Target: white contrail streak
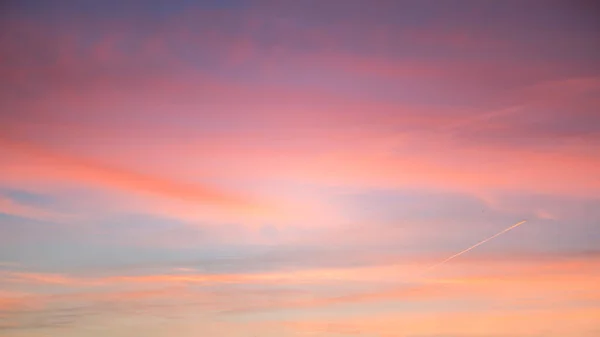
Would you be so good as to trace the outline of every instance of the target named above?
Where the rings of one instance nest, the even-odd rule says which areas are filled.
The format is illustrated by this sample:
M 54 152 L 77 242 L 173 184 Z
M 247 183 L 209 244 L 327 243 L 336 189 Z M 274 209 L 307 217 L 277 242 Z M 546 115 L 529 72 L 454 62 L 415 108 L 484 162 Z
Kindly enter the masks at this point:
M 387 290 L 375 292 L 350 295 L 336 297 L 314 302 L 312 305 L 327 305 L 327 304 L 351 302 L 366 301 L 381 299 L 391 299 L 397 296 L 396 291 L 402 291 L 407 289 L 404 285 L 400 287 L 397 287 Z M 443 264 L 487 242 L 521 225 L 527 221 L 523 220 L 509 227 L 494 235 L 479 242 L 474 245 L 451 256 L 442 261 L 428 267 L 415 277 L 417 281 L 422 278 L 424 280 L 424 274 L 428 271 Z
M 433 265 L 427 268 L 425 271 L 427 271 L 437 267 L 463 254 L 489 241 L 515 228 L 521 225 L 527 221 L 525 220 L 522 221 L 517 223 L 492 236 L 479 242 L 474 245 L 455 254 L 449 257 L 444 260 Z

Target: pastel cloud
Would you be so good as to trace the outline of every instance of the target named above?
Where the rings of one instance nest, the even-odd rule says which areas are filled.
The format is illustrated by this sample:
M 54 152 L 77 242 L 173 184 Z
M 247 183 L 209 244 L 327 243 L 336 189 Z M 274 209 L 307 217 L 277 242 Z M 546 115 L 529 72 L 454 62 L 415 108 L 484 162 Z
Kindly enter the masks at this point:
M 571 309 L 560 313 L 550 310 L 532 310 L 501 312 L 436 313 L 436 315 L 415 315 L 369 318 L 363 317 L 353 322 L 346 321 L 312 322 L 290 323 L 291 330 L 298 332 L 326 333 L 348 335 L 358 335 L 375 332 L 383 336 L 394 336 L 400 333 L 409 333 L 415 336 L 434 336 L 442 334 L 447 334 L 451 336 L 489 336 L 490 329 L 494 331 L 500 336 L 507 334 L 514 336 L 528 336 L 542 333 L 547 336 L 561 336 L 565 334 L 576 334 L 580 336 L 594 336 L 597 332 L 597 328 L 594 322 L 600 315 L 597 309 L 591 308 L 587 309 Z
M 581 333 L 586 332 L 597 313 L 585 306 L 600 296 L 595 286 L 600 275 L 588 271 L 597 269 L 597 256 L 582 256 L 560 261 L 548 255 L 547 259 L 526 258 L 516 265 L 512 259 L 464 259 L 453 268 L 449 268 L 447 276 L 432 275 L 399 288 L 366 297 L 358 297 L 352 294 L 357 291 L 346 287 L 349 296 L 332 298 L 317 288 L 307 288 L 309 284 L 321 285 L 344 283 L 402 282 L 412 267 L 408 265 L 393 265 L 377 267 L 351 268 L 274 273 L 228 275 L 195 274 L 189 271 L 179 271 L 170 274 L 133 276 L 77 277 L 62 275 L 22 273 L 3 273 L 2 280 L 4 286 L 33 284 L 64 287 L 72 290 L 62 295 L 47 295 L 31 293 L 2 293 L 3 310 L 13 318 L 30 315 L 59 315 L 61 308 L 78 307 L 79 302 L 93 305 L 103 315 L 113 310 L 125 313 L 135 310 L 166 316 L 171 309 L 182 310 L 188 307 L 215 315 L 247 315 L 274 325 L 266 316 L 254 316 L 262 311 L 299 312 L 298 316 L 287 314 L 288 319 L 280 324 L 295 331 L 310 329 L 334 329 L 326 331 L 345 333 L 350 330 L 392 334 L 398 332 L 398 326 L 391 323 L 395 319 L 414 323 L 402 325 L 404 331 L 416 334 L 435 333 L 436 329 L 451 327 L 458 333 L 467 333 L 472 327 L 481 334 L 486 326 L 500 328 L 497 324 L 502 321 L 514 328 L 519 326 L 521 314 L 544 317 L 553 314 L 545 309 L 548 304 L 570 303 L 574 312 L 580 313 Z M 439 309 L 434 320 L 429 313 L 417 311 L 396 313 L 394 307 L 384 306 L 384 313 L 375 317 L 358 311 L 360 320 L 335 317 L 335 311 L 329 312 L 327 322 L 306 321 L 302 312 L 322 306 L 356 305 L 357 301 L 371 301 L 413 303 L 454 303 L 458 301 L 497 307 L 503 310 L 520 308 L 514 311 L 482 310 L 478 313 L 468 312 L 463 313 Z M 460 320 L 474 315 L 490 324 L 475 327 Z M 460 324 L 446 326 L 437 319 L 446 320 L 459 319 Z M 85 310 L 75 309 L 80 318 L 74 317 L 74 323 L 88 315 Z M 258 293 L 250 288 L 236 288 L 235 284 L 242 285 L 256 284 Z M 549 329 L 564 329 L 561 324 L 550 324 Z M 272 292 L 271 300 L 265 301 L 263 295 Z M 565 291 L 563 284 L 570 284 L 569 290 Z M 538 329 L 540 325 L 532 325 L 530 329 Z M 438 328 L 431 329 L 433 321 Z M 577 321 L 573 315 L 569 320 Z
M 1 195 L 0 196 L 0 213 L 5 214 L 22 217 L 36 219 L 50 220 L 59 222 L 64 221 L 68 221 L 70 217 L 66 214 L 62 214 L 51 211 L 44 210 L 39 208 L 21 204 Z
M 124 170 L 104 165 L 87 159 L 60 153 L 39 146 L 3 138 L 1 142 L 5 149 L 12 150 L 18 156 L 24 155 L 31 158 L 30 162 L 44 163 L 43 170 L 38 169 L 27 173 L 29 180 L 36 173 L 42 177 L 47 176 L 64 180 L 77 180 L 84 183 L 99 184 L 142 193 L 149 193 L 170 198 L 180 199 L 205 204 L 228 206 L 234 208 L 248 208 L 254 206 L 250 198 L 246 198 L 230 193 L 220 191 L 213 187 L 181 183 L 128 170 Z M 10 173 L 20 174 L 9 165 L 2 167 Z M 18 179 L 21 177 L 12 175 L 11 179 Z
M 277 164 L 270 161 L 278 152 L 266 151 L 244 155 L 248 148 L 244 143 L 259 132 L 254 132 L 239 140 L 227 138 L 240 131 L 240 124 L 255 130 L 259 120 L 272 128 L 296 129 L 300 127 L 315 129 L 341 125 L 340 136 L 348 139 L 357 136 L 352 130 L 358 127 L 369 128 L 364 122 L 368 117 L 370 125 L 376 125 L 373 134 L 389 128 L 404 128 L 411 132 L 440 127 L 480 113 L 487 106 L 474 106 L 465 108 L 414 107 L 388 103 L 382 104 L 372 99 L 342 104 L 354 90 L 335 95 L 319 93 L 303 93 L 302 89 L 282 89 L 271 84 L 249 88 L 242 83 L 228 83 L 203 74 L 200 80 L 181 79 L 176 76 L 152 72 L 146 66 L 127 74 L 127 83 L 118 80 L 124 75 L 116 72 L 119 67 L 110 64 L 107 69 L 115 72 L 102 72 L 91 76 L 85 85 L 75 88 L 74 83 L 58 80 L 58 92 L 58 96 L 42 99 L 39 103 L 19 108 L 33 117 L 27 123 L 40 122 L 39 111 L 45 105 L 51 112 L 50 124 L 73 125 L 69 128 L 57 125 L 35 130 L 31 125 L 19 126 L 25 119 L 14 119 L 11 123 L 16 130 L 24 128 L 26 133 L 37 132 L 39 137 L 51 137 L 58 140 L 57 133 L 66 131 L 71 137 L 97 134 L 96 139 L 105 139 L 121 132 L 128 135 L 126 139 L 119 139 L 125 146 L 132 141 L 131 129 L 120 131 L 115 122 L 106 117 L 119 115 L 111 101 L 130 106 L 127 116 L 137 116 L 129 120 L 139 130 L 143 128 L 147 138 L 166 122 L 169 127 L 160 132 L 171 129 L 166 135 L 191 132 L 180 123 L 194 124 L 198 128 L 205 128 L 206 121 L 210 124 L 226 123 L 224 133 L 216 141 L 228 140 L 223 145 L 228 151 L 215 151 L 213 134 L 195 140 L 207 145 L 189 148 L 187 140 L 183 145 L 189 149 L 178 155 L 189 157 L 188 151 L 193 151 L 197 156 L 217 154 L 221 163 L 229 158 L 221 158 L 229 154 L 235 162 L 228 165 L 236 168 L 250 161 L 256 162 L 254 171 L 278 174 L 267 168 Z M 597 189 L 595 182 L 589 173 L 597 169 L 597 158 L 579 157 L 570 153 L 580 144 L 562 143 L 548 155 L 533 154 L 527 149 L 517 150 L 511 145 L 508 152 L 481 145 L 482 136 L 494 143 L 494 137 L 504 143 L 519 141 L 526 137 L 535 135 L 547 138 L 557 135 L 552 125 L 565 125 L 562 115 L 553 116 L 548 114 L 538 117 L 546 120 L 545 132 L 513 117 L 524 115 L 518 111 L 509 115 L 509 121 L 501 120 L 499 124 L 479 123 L 461 127 L 455 136 L 413 135 L 390 142 L 391 147 L 402 147 L 402 141 L 422 147 L 431 144 L 430 152 L 444 143 L 447 157 L 461 157 L 466 162 L 480 162 L 494 160 L 493 171 L 481 170 L 470 172 L 447 167 L 447 158 L 438 157 L 432 162 L 432 153 L 425 152 L 425 159 L 402 153 L 403 158 L 375 157 L 369 160 L 374 167 L 388 166 L 391 173 L 376 174 L 382 178 L 369 177 L 375 174 L 375 168 L 358 165 L 357 161 L 363 162 L 364 154 L 345 155 L 338 149 L 328 155 L 328 159 L 315 158 L 315 155 L 287 157 L 287 162 L 297 170 L 309 173 L 309 179 L 317 179 L 320 172 L 339 176 L 341 180 L 360 181 L 366 179 L 367 183 L 401 185 L 410 182 L 434 184 L 454 182 L 458 186 L 483 186 L 493 184 L 509 188 L 542 189 L 550 193 L 580 193 L 588 186 Z M 85 61 L 83 70 L 93 66 L 106 69 L 106 54 L 125 53 L 114 48 L 117 37 L 105 36 L 92 49 L 92 54 Z M 175 100 L 184 101 L 184 105 L 170 104 L 179 111 L 174 113 L 168 107 L 158 108 L 140 104 L 139 100 L 149 95 L 162 104 Z M 301 130 L 296 137 L 317 137 L 314 142 L 317 146 L 328 141 L 331 130 L 323 134 Z M 589 113 L 578 114 L 576 109 L 574 117 L 569 117 L 569 123 L 590 127 Z M 69 74 L 69 70 L 81 68 L 66 62 L 58 62 L 58 67 L 47 74 Z M 574 172 L 580 180 L 562 184 L 559 178 L 567 172 Z M 214 113 L 199 115 L 195 113 L 196 109 L 214 108 L 217 103 L 220 116 Z M 368 131 L 351 143 L 358 146 L 371 141 Z M 85 119 L 93 122 L 94 127 L 76 117 L 75 110 L 88 109 Z M 124 65 L 132 64 L 136 58 L 130 54 L 128 58 L 110 56 Z M 344 56 L 333 54 L 327 65 L 338 66 Z M 183 69 L 187 62 L 162 60 L 176 69 Z M 241 106 L 253 106 L 243 114 L 222 112 L 237 109 Z M 184 29 L 167 25 L 172 33 L 183 34 Z M 581 94 L 576 93 L 569 101 L 581 104 Z M 441 65 L 436 61 L 435 66 L 445 69 L 458 69 L 453 65 Z M 463 139 L 471 139 L 467 145 L 476 149 L 464 151 Z M 519 174 L 515 176 L 509 172 L 520 163 Z M 562 111 L 567 100 L 563 100 L 554 107 Z M 117 87 L 120 83 L 127 88 L 127 97 L 122 95 L 123 90 Z M 567 77 L 564 83 L 574 83 L 573 77 Z M 203 92 L 200 99 L 192 98 L 199 91 Z M 410 62 L 406 69 L 419 69 Z M 594 102 L 583 110 L 593 111 Z M 483 71 L 475 71 L 489 77 L 495 77 Z M 404 172 L 401 179 L 397 172 L 401 167 Z M 171 150 L 182 145 L 168 144 Z M 363 68 L 351 64 L 348 68 L 357 69 Z M 304 103 L 316 100 L 318 105 Z M 310 65 L 318 63 L 311 57 Z M 292 168 L 285 167 L 282 171 L 289 172 Z M 535 113 L 528 112 L 527 116 L 535 117 Z M 555 162 L 560 162 L 563 167 L 556 167 Z M 517 89 L 512 95 L 520 97 Z M 398 60 L 390 60 L 396 66 Z M 233 104 L 224 101 L 243 102 Z M 545 85 L 535 83 L 539 88 Z M 57 50 L 64 49 L 59 44 Z M 523 104 L 519 101 L 510 104 Z M 35 32 L 37 28 L 28 28 Z M 543 104 L 552 104 L 549 100 Z M 496 165 L 500 161 L 506 164 Z M 370 182 L 377 179 L 382 182 Z M 437 110 L 437 115 L 430 113 Z
M 329 3 L 318 1 L 236 1 L 97 3 L 58 0 L 50 4 L 34 1 L 6 6 L 0 26 L 0 257 L 0 329 L 9 336 L 74 335 L 147 335 L 292 336 L 308 333 L 324 336 L 480 336 L 495 331 L 501 336 L 591 336 L 597 333 L 598 256 L 584 253 L 598 247 L 599 139 L 600 78 L 597 27 L 590 9 L 565 3 L 388 1 Z M 527 226 L 477 249 L 419 280 L 411 275 L 521 219 L 529 219 Z

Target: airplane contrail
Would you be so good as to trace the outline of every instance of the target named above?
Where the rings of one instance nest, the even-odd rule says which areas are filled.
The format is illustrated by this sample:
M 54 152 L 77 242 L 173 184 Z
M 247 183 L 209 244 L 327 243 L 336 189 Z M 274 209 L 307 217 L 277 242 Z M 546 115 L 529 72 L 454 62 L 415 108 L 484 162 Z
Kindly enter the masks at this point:
M 527 221 L 523 220 L 513 225 L 494 235 L 479 242 L 474 245 L 459 252 L 449 257 L 442 261 L 430 266 L 424 270 L 426 271 L 430 270 L 439 266 L 465 253 L 491 240 L 517 227 L 521 225 Z
M 314 306 L 349 302 L 374 300 L 384 298 L 389 299 L 388 295 L 397 296 L 393 294 L 397 290 L 405 290 L 405 287 L 396 287 L 389 290 L 358 294 L 341 296 L 314 301 L 309 301 L 305 304 L 307 307 Z M 449 257 L 442 261 L 428 267 L 423 270 L 419 275 L 415 275 L 416 279 L 422 278 L 427 271 L 439 266 L 483 244 L 525 223 L 528 220 L 523 220 L 505 229 L 500 232 L 473 245 Z
M 442 261 L 432 265 L 424 269 L 417 275 L 415 275 L 415 279 L 418 280 L 424 277 L 424 275 L 430 270 L 448 262 L 449 261 L 501 235 L 521 225 L 528 220 L 523 220 L 505 229 L 498 233 L 475 244 L 447 258 Z M 370 300 L 385 297 L 389 294 L 389 291 L 381 291 L 375 292 L 337 297 L 329 300 L 330 303 L 336 303 L 353 301 Z M 401 290 L 405 287 L 393 288 L 396 289 Z

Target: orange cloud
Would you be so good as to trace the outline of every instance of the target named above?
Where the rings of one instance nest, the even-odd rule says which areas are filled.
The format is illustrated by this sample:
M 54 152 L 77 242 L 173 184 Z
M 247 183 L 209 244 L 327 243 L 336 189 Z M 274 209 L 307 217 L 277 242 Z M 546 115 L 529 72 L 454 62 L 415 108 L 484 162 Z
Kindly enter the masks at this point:
M 565 319 L 580 328 L 583 334 L 600 313 L 587 308 L 585 304 L 600 300 L 600 293 L 596 286 L 600 279 L 597 257 L 556 260 L 525 259 L 463 259 L 450 270 L 411 281 L 406 279 L 419 272 L 413 264 L 370 267 L 316 269 L 253 274 L 195 274 L 188 271 L 184 273 L 128 276 L 78 277 L 56 274 L 32 273 L 4 273 L 2 284 L 32 287 L 53 285 L 71 289 L 68 293 L 48 295 L 8 293 L 0 294 L 0 303 L 6 312 L 17 315 L 27 308 L 45 308 L 45 315 L 51 315 L 53 308 L 76 306 L 82 303 L 100 308 L 105 305 L 112 310 L 133 310 L 162 315 L 170 311 L 194 308 L 195 312 L 222 312 L 239 315 L 274 311 L 295 311 L 300 314 L 273 325 L 299 332 L 312 331 L 346 333 L 358 331 L 394 336 L 400 333 L 433 334 L 442 332 L 484 334 L 488 331 L 511 331 L 517 336 L 535 331 L 544 320 L 564 315 Z M 342 313 L 326 320 L 306 321 L 317 307 L 319 312 L 327 312 L 326 308 L 361 304 L 368 307 L 367 302 L 383 302 L 383 313 L 373 314 L 357 311 L 349 317 Z M 350 295 L 331 298 L 311 286 L 339 285 L 360 285 L 355 289 L 351 287 L 343 290 Z M 427 310 L 396 313 L 390 303 L 400 303 L 408 307 L 416 303 L 427 303 Z M 386 287 L 381 284 L 406 283 L 406 286 L 365 294 L 355 290 L 372 287 Z M 461 312 L 446 309 L 445 303 L 462 303 L 467 311 Z M 303 291 L 278 293 L 277 286 L 292 286 Z M 533 320 L 530 330 L 522 326 L 527 315 Z M 552 324 L 553 329 L 562 333 L 567 324 Z M 234 284 L 260 286 L 266 288 L 237 288 Z M 475 319 L 483 324 L 466 324 Z M 194 284 L 208 287 L 193 288 Z M 558 309 L 548 310 L 549 305 Z M 228 284 L 233 287 L 220 288 Z
M 290 322 L 286 324 L 292 331 L 306 333 L 369 333 L 388 337 L 403 335 L 430 336 L 441 335 L 474 336 L 488 336 L 492 333 L 501 336 L 522 337 L 542 334 L 549 337 L 571 336 L 594 337 L 598 331 L 597 321 L 600 317 L 600 310 L 593 308 L 583 308 L 579 309 L 550 309 L 506 311 L 488 310 L 471 311 L 463 312 L 441 311 L 422 313 L 400 313 L 392 315 L 368 316 L 360 316 L 351 318 Z
M 26 156 L 43 165 L 40 169 L 34 171 L 39 176 L 48 175 L 65 179 L 110 186 L 138 193 L 148 193 L 170 198 L 175 198 L 197 203 L 249 210 L 258 206 L 257 202 L 248 197 L 229 192 L 207 185 L 189 184 L 128 170 L 115 168 L 90 160 L 53 151 L 47 148 L 24 142 L 18 142 L 2 137 L 0 142 L 5 148 L 16 152 L 17 156 Z M 32 178 L 34 172 L 27 172 L 27 177 Z
M 305 306 L 318 306 L 338 303 L 353 303 L 378 300 L 390 301 L 410 298 L 414 300 L 456 297 L 486 297 L 503 300 L 505 292 L 511 292 L 511 296 L 518 299 L 529 294 L 536 295 L 547 293 L 553 300 L 558 296 L 568 300 L 572 295 L 579 299 L 589 296 L 597 297 L 599 293 L 594 285 L 600 282 L 600 273 L 589 271 L 598 269 L 600 262 L 595 258 L 568 258 L 556 261 L 530 260 L 526 257 L 519 262 L 512 259 L 471 259 L 465 258 L 453 265 L 453 274 L 421 274 L 428 263 L 418 264 L 407 262 L 400 264 L 385 264 L 361 267 L 304 269 L 258 273 L 209 274 L 193 272 L 128 276 L 81 277 L 58 274 L 18 272 L 2 272 L 2 281 L 11 283 L 56 285 L 70 287 L 88 287 L 121 286 L 139 284 L 145 284 L 157 286 L 176 286 L 188 284 L 198 284 L 215 285 L 221 284 L 292 285 L 321 285 L 342 283 L 347 284 L 387 287 L 387 290 L 369 293 L 359 293 L 338 297 L 317 299 L 312 302 L 307 302 Z M 389 286 L 395 283 L 406 284 L 399 287 Z M 570 288 L 574 292 L 564 292 Z
M 525 261 L 505 260 L 485 260 L 477 259 L 460 263 L 453 268 L 455 276 L 449 276 L 430 274 L 422 274 L 424 269 L 404 268 L 400 265 L 392 265 L 380 267 L 356 268 L 340 271 L 320 272 L 322 276 L 330 275 L 332 280 L 346 284 L 357 282 L 374 288 L 385 289 L 370 292 L 358 291 L 335 297 L 322 297 L 264 306 L 250 306 L 239 310 L 243 312 L 281 310 L 289 309 L 302 310 L 344 305 L 354 305 L 378 302 L 391 303 L 400 301 L 407 302 L 423 302 L 434 303 L 442 301 L 484 301 L 493 305 L 518 306 L 525 305 L 544 306 L 560 303 L 574 305 L 587 301 L 596 301 L 600 296 L 600 292 L 595 285 L 600 281 L 600 273 L 588 271 L 598 269 L 599 263 L 597 258 L 567 259 L 563 261 L 528 261 L 525 257 Z M 293 278 L 299 283 L 303 282 L 302 273 Z M 486 272 L 473 272 L 473 270 L 485 268 Z M 393 287 L 394 283 L 403 285 Z

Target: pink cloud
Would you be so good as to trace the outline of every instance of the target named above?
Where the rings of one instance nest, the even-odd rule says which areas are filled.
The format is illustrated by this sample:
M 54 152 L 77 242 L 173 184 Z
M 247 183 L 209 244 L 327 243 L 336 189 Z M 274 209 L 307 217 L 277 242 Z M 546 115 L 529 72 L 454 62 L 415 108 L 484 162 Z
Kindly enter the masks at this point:
M 59 222 L 64 222 L 76 219 L 73 215 L 60 213 L 45 209 L 22 204 L 11 199 L 0 195 L 0 213 L 21 217 L 40 220 L 49 220 Z
M 58 262 L 122 264 L 121 256 L 164 267 L 173 257 L 190 258 L 207 251 L 210 266 L 230 271 L 219 275 L 179 265 L 140 273 L 106 270 L 96 273 L 45 272 L 2 263 L 0 305 L 3 331 L 65 323 L 64 334 L 81 332 L 68 324 L 115 326 L 137 314 L 153 334 L 243 336 L 252 333 L 277 336 L 300 333 L 397 336 L 488 335 L 492 330 L 503 336 L 591 336 L 597 332 L 598 310 L 589 307 L 600 299 L 597 256 L 568 259 L 559 253 L 540 260 L 525 254 L 493 259 L 482 252 L 461 258 L 418 280 L 411 278 L 440 256 L 421 254 L 402 261 L 397 255 L 419 248 L 444 254 L 452 245 L 486 227 L 477 221 L 525 214 L 538 219 L 538 224 L 565 225 L 543 239 L 564 234 L 554 250 L 593 245 L 593 232 L 582 228 L 593 223 L 593 203 L 600 191 L 599 121 L 600 87 L 590 50 L 595 41 L 586 27 L 564 23 L 574 18 L 537 11 L 524 19 L 518 37 L 504 6 L 401 5 L 393 1 L 342 4 L 259 1 L 250 9 L 234 8 L 172 12 L 160 8 L 160 18 L 137 12 L 117 19 L 106 13 L 64 17 L 67 12 L 41 20 L 7 19 L 0 22 L 0 189 L 41 191 L 68 205 L 77 217 L 66 216 L 54 209 L 29 205 L 18 198 L 0 198 L 0 213 L 61 223 L 40 223 L 19 219 L 1 225 L 11 257 L 50 269 Z M 537 227 L 502 247 L 542 246 L 527 240 L 547 228 Z M 158 317 L 187 313 L 189 318 L 151 330 Z M 224 262 L 210 257 L 214 249 L 243 255 Z M 62 245 L 57 256 L 33 244 L 48 233 L 43 245 Z M 433 206 L 465 196 L 476 200 L 441 209 Z M 139 326 L 123 331 L 126 322 L 116 334 L 146 335 Z M 442 197 L 414 197 L 421 191 L 449 194 Z M 264 256 L 244 256 L 258 247 L 270 252 Z M 95 245 L 87 254 L 77 255 L 88 241 Z M 481 209 L 487 216 L 474 216 L 468 207 Z M 391 203 L 370 213 L 382 198 Z M 349 202 L 356 193 L 370 201 Z M 562 199 L 544 200 L 538 195 L 554 195 Z M 73 260 L 61 260 L 71 252 Z
M 25 118 L 9 118 L 10 127 L 20 133 L 38 132 L 38 137 L 55 138 L 71 144 L 70 137 L 86 136 L 102 143 L 111 138 L 118 139 L 121 148 L 110 155 L 113 159 L 135 161 L 140 156 L 138 149 L 125 149 L 137 136 L 154 137 L 160 129 L 163 135 L 156 143 L 163 143 L 164 150 L 144 155 L 153 162 L 143 162 L 144 166 L 170 166 L 170 170 L 191 171 L 209 168 L 212 176 L 265 179 L 275 177 L 331 184 L 353 184 L 361 186 L 430 186 L 471 191 L 501 188 L 531 190 L 548 193 L 591 194 L 599 185 L 590 173 L 598 169 L 598 159 L 574 153 L 577 146 L 564 145 L 557 148 L 560 153 L 532 153 L 511 143 L 507 149 L 498 149 L 481 141 L 480 137 L 500 132 L 503 139 L 530 131 L 511 117 L 528 113 L 526 109 L 504 115 L 507 119 L 498 125 L 471 121 L 457 130 L 458 141 L 444 131 L 444 126 L 477 114 L 475 109 L 442 108 L 383 103 L 374 100 L 354 99 L 344 102 L 345 96 L 315 91 L 309 92 L 270 85 L 254 88 L 206 77 L 184 80 L 136 71 L 128 76 L 117 74 L 97 74 L 87 79 L 82 87 L 57 84 L 56 94 L 32 103 L 13 103 L 12 107 L 31 117 Z M 333 67 L 347 66 L 358 71 L 396 73 L 391 68 L 404 66 L 395 62 L 374 58 L 322 53 L 307 57 L 311 64 L 317 64 L 322 60 Z M 146 179 L 144 183 L 135 183 L 140 178 L 112 171 L 111 184 L 138 190 L 147 190 L 187 198 L 199 197 L 198 189 Z M 290 135 L 295 139 L 314 139 L 308 149 L 297 152 L 284 146 L 279 150 L 268 149 Z M 203 122 L 230 125 L 229 131 L 206 133 L 186 129 L 185 125 Z M 51 76 L 71 76 L 62 71 L 79 67 L 61 60 L 62 65 L 50 71 Z M 107 36 L 96 47 L 100 50 L 112 49 L 118 37 Z M 104 176 L 88 169 L 72 172 L 74 177 L 85 175 L 99 181 Z M 172 142 L 165 137 L 184 133 L 193 134 L 192 141 Z M 225 197 L 213 191 L 203 190 L 204 196 L 225 201 Z M 129 126 L 116 122 L 122 111 L 127 110 Z M 460 67 L 437 64 L 443 71 L 460 72 Z M 421 67 L 409 62 L 405 71 L 421 73 Z M 268 129 L 267 133 L 241 131 L 236 129 L 256 129 L 260 127 Z M 78 111 L 87 110 L 86 120 L 77 120 Z M 160 163 L 166 155 L 173 158 L 172 164 Z M 423 130 L 443 130 L 435 136 Z M 401 129 L 400 136 L 384 130 Z M 100 62 L 93 57 L 82 64 Z M 469 70 L 478 76 L 490 73 Z M 566 174 L 574 177 L 568 181 L 561 179 Z M 94 151 L 94 146 L 89 145 L 85 152 Z M 152 103 L 146 103 L 145 97 L 152 97 Z M 333 149 L 324 151 L 331 143 Z M 199 91 L 204 95 L 195 99 Z M 171 101 L 184 101 L 173 105 Z M 367 129 L 357 133 L 358 128 Z
M 110 167 L 94 161 L 53 151 L 44 147 L 8 139 L 3 137 L 1 140 L 4 147 L 16 152 L 17 156 L 25 155 L 31 157 L 35 161 L 44 163 L 43 169 L 28 172 L 27 177 L 32 178 L 31 174 L 42 176 L 74 180 L 96 184 L 105 185 L 137 192 L 155 194 L 167 197 L 242 209 L 256 207 L 255 202 L 250 199 L 234 193 L 225 192 L 207 185 L 187 184 L 137 172 Z

